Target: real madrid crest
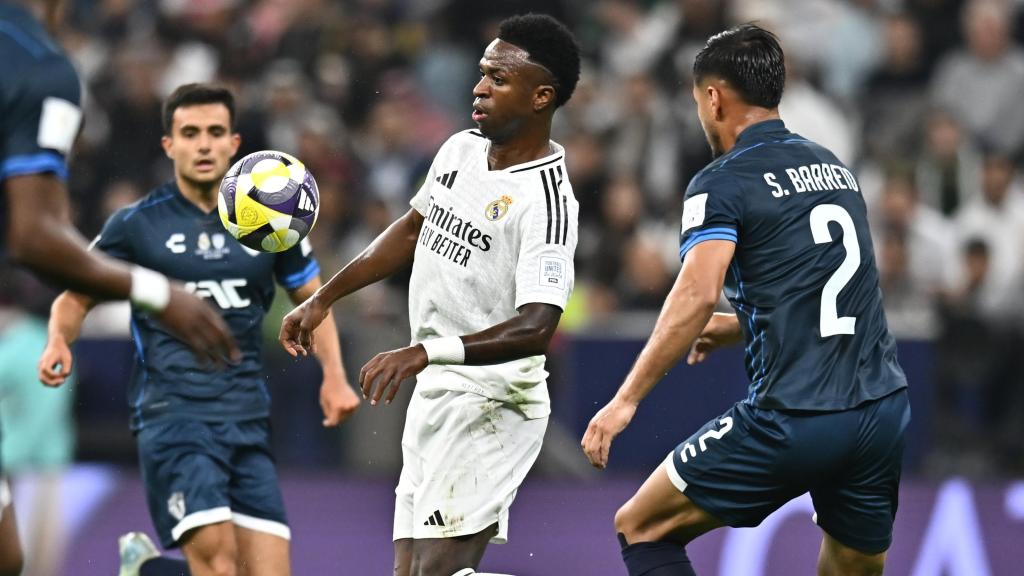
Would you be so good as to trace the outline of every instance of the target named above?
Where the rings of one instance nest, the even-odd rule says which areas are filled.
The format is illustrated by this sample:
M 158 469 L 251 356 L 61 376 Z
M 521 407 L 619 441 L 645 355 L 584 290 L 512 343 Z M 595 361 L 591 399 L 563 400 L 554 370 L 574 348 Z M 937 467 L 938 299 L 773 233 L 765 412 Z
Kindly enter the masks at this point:
M 509 205 L 513 202 L 512 198 L 506 195 L 502 195 L 500 198 L 488 204 L 485 210 L 485 216 L 488 220 L 495 221 L 503 217 L 507 213 Z

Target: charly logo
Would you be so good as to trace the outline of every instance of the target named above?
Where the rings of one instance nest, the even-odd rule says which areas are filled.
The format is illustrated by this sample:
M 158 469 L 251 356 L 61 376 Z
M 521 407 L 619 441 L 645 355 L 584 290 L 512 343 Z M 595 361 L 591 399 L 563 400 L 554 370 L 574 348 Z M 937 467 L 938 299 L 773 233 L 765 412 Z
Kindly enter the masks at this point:
M 500 198 L 488 204 L 485 210 L 485 216 L 488 220 L 495 221 L 503 217 L 507 213 L 509 205 L 513 202 L 512 198 L 506 195 L 502 195 Z
M 168 500 L 168 511 L 174 518 L 180 521 L 184 518 L 186 511 L 185 501 L 183 493 L 179 491 L 180 492 L 174 492 Z

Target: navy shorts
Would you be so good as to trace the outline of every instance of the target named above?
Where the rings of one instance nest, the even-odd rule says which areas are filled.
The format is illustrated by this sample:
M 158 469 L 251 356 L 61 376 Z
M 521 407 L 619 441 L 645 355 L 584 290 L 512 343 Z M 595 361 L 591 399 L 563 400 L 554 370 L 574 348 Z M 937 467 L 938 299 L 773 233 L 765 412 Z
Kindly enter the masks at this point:
M 673 451 L 665 465 L 670 479 L 694 504 L 731 527 L 754 527 L 788 501 L 807 492 L 811 494 L 819 527 L 839 542 L 858 551 L 873 554 L 889 549 L 897 506 L 905 430 L 910 422 L 910 410 L 906 388 L 842 412 L 797 412 L 760 409 L 741 402 L 700 429 Z
M 202 526 L 229 521 L 238 526 L 275 535 L 290 540 L 290 535 L 274 462 L 269 446 L 269 421 L 264 419 L 236 422 L 206 422 L 190 420 L 177 420 L 146 425 L 137 435 L 140 462 L 150 513 L 161 542 L 165 548 L 177 547 L 185 532 Z

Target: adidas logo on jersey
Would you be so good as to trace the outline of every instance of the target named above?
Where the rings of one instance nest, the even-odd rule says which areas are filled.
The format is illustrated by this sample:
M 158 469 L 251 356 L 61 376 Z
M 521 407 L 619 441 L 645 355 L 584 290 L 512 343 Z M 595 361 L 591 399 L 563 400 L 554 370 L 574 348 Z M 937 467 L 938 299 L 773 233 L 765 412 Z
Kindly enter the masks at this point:
M 449 189 L 453 188 L 456 177 L 458 173 L 458 170 L 454 170 L 456 171 L 449 172 L 435 178 L 435 181 L 440 183 Z
M 439 526 L 444 527 L 445 523 L 438 509 L 423 523 L 424 525 Z

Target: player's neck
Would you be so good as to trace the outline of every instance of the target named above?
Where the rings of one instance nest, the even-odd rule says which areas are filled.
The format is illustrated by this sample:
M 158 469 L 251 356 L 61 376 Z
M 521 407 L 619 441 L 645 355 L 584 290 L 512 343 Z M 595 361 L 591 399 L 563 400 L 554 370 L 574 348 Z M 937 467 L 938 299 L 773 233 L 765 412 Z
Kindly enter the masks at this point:
M 752 125 L 769 120 L 777 120 L 781 119 L 777 108 L 773 109 L 769 109 L 754 107 L 750 107 L 742 113 L 738 119 L 729 127 L 722 131 L 722 139 L 723 149 L 727 152 L 731 151 L 740 135 L 745 130 Z
M 525 127 L 514 137 L 502 142 L 491 140 L 487 153 L 488 166 L 490 170 L 502 170 L 512 166 L 529 162 L 545 157 L 552 153 L 552 147 L 550 141 L 550 124 L 546 126 L 540 126 L 535 129 Z
M 190 182 L 178 176 L 176 179 L 177 186 L 183 197 L 195 205 L 201 210 L 206 213 L 210 213 L 217 209 L 217 197 L 218 187 L 216 183 L 212 183 L 208 186 L 198 185 L 196 183 Z

